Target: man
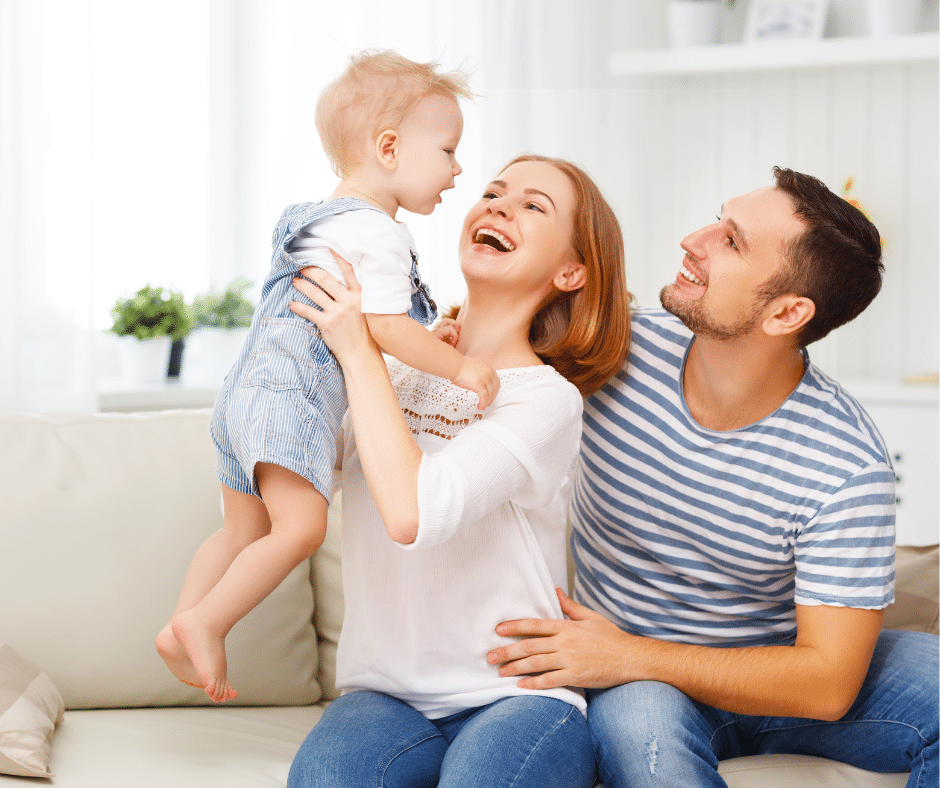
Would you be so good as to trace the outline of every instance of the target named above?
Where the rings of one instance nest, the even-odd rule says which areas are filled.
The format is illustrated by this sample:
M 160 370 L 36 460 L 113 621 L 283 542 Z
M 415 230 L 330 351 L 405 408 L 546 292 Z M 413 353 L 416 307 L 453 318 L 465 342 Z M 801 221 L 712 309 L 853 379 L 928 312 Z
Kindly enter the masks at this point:
M 920 633 L 880 632 L 884 608 L 894 600 L 894 474 L 878 431 L 855 400 L 810 363 L 804 347 L 861 313 L 880 290 L 882 270 L 879 233 L 863 215 L 812 177 L 775 167 L 775 184 L 727 201 L 717 222 L 684 238 L 681 272 L 660 294 L 665 311 L 641 308 L 633 316 L 632 349 L 625 368 L 588 402 L 572 511 L 577 605 L 558 590 L 568 621 L 526 620 L 502 623 L 496 632 L 522 640 L 489 653 L 489 661 L 530 689 L 569 685 L 589 688 L 589 722 L 604 786 L 725 786 L 717 771 L 718 759 L 765 752 L 796 752 L 827 757 L 879 772 L 913 771 L 908 786 L 937 785 L 938 638 Z

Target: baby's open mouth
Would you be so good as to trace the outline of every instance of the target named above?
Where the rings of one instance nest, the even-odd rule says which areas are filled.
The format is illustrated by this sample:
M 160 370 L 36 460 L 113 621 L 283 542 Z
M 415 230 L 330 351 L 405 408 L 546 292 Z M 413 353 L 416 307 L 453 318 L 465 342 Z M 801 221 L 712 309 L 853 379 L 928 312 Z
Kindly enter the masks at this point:
M 515 250 L 515 245 L 506 237 L 497 231 L 491 228 L 482 228 L 476 232 L 473 240 L 476 243 L 488 245 L 501 252 L 509 252 Z

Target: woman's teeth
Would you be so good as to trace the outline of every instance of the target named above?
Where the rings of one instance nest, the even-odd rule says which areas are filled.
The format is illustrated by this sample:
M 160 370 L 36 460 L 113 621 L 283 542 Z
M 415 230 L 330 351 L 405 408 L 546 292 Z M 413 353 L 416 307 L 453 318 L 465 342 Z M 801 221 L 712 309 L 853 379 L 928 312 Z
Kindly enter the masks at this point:
M 515 251 L 515 245 L 507 238 L 496 230 L 489 228 L 484 228 L 477 231 L 474 237 L 474 242 L 477 243 L 487 244 L 500 251 L 507 252 Z
M 680 274 L 684 276 L 688 280 L 697 285 L 701 286 L 705 286 L 705 282 L 696 276 L 683 266 L 680 270 Z

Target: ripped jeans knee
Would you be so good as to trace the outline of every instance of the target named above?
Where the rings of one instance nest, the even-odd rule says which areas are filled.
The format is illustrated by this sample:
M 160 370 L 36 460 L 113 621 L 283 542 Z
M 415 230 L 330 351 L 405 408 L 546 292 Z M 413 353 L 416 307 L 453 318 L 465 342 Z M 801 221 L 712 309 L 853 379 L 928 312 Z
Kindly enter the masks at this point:
M 657 682 L 635 682 L 604 690 L 589 690 L 588 722 L 601 779 L 606 788 L 670 787 L 679 785 L 726 786 L 717 772 L 718 758 L 713 750 L 712 741 L 719 721 L 710 719 L 699 706 L 674 687 Z

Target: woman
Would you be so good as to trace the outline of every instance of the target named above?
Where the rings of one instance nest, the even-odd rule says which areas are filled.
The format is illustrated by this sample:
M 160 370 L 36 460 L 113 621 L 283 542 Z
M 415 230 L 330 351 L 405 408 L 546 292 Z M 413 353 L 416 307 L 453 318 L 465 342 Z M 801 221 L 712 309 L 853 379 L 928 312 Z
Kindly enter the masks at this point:
M 456 317 L 456 348 L 489 363 L 499 374 L 502 388 L 493 404 L 480 415 L 473 394 L 390 359 L 387 367 L 358 312 L 357 288 L 347 267 L 348 293 L 322 270 L 313 276 L 323 290 L 299 280 L 295 286 L 325 311 L 297 304 L 293 311 L 317 324 L 344 371 L 349 401 L 343 461 L 343 575 L 346 612 L 337 661 L 337 684 L 345 693 L 331 704 L 297 753 L 288 782 L 294 788 L 329 786 L 592 786 L 596 775 L 582 696 L 577 690 L 526 691 L 487 663 L 486 652 L 506 641 L 494 633 L 498 622 L 523 617 L 563 617 L 554 588 L 566 585 L 565 516 L 570 471 L 579 442 L 582 401 L 620 367 L 629 345 L 629 297 L 624 284 L 622 239 L 615 216 L 587 174 L 567 162 L 525 155 L 514 160 L 491 182 L 464 222 L 458 251 L 469 294 Z

